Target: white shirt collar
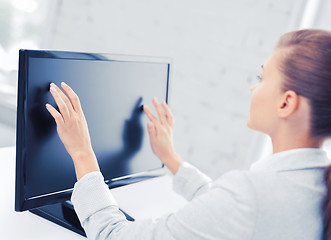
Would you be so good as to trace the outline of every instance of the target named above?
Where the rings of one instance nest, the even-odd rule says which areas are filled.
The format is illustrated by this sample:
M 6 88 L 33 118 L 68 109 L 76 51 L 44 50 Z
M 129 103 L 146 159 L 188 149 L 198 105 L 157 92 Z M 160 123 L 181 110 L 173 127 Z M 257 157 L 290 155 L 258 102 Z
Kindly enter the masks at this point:
M 319 148 L 296 148 L 298 149 L 293 149 L 273 154 L 263 159 L 252 164 L 250 168 L 251 171 L 283 171 L 303 169 L 312 168 L 324 168 L 328 166 L 330 162 L 325 151 Z

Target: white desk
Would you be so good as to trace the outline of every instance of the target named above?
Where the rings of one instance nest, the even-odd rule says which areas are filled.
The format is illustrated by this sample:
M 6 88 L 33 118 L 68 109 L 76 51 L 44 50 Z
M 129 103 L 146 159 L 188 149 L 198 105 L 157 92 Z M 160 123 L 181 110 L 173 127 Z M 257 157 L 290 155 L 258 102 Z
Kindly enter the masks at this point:
M 0 163 L 1 161 L 0 174 L 0 239 L 46 240 L 70 239 L 72 240 L 85 238 L 58 225 L 45 219 L 35 215 L 27 211 L 23 212 L 14 212 L 15 186 L 15 168 L 16 156 L 15 147 L 9 147 L 5 148 L 0 148 Z M 136 219 L 143 219 L 155 217 L 174 211 L 185 205 L 186 201 L 183 198 L 172 191 L 171 180 L 171 176 L 168 175 L 110 190 L 115 197 L 120 207 L 130 215 Z M 135 201 L 130 201 L 130 199 L 135 199 Z

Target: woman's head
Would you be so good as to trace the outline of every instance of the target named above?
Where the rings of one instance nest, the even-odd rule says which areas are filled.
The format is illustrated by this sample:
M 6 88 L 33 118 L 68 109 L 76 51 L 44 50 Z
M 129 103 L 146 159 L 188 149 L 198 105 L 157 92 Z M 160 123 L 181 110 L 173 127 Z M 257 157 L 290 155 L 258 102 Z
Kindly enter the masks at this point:
M 263 66 L 262 73 L 262 81 L 253 87 L 251 101 L 250 118 L 247 123 L 249 127 L 266 133 L 271 136 L 277 131 L 280 124 L 284 123 L 299 130 L 307 131 L 309 138 L 315 139 L 320 142 L 331 136 L 331 32 L 322 30 L 300 30 L 287 33 L 282 35 L 274 51 Z M 325 171 L 325 181 L 328 190 L 323 204 L 324 226 L 324 232 L 326 239 L 331 239 L 331 164 Z
M 277 129 L 278 124 L 283 120 L 291 119 L 298 123 L 305 123 L 308 128 L 311 137 L 315 139 L 322 140 L 331 136 L 331 32 L 320 30 L 300 30 L 287 33 L 282 35 L 274 51 L 264 64 L 262 70 L 262 80 L 256 85 L 252 89 L 251 109 L 250 118 L 247 123 L 249 127 L 266 133 L 272 135 L 273 129 Z

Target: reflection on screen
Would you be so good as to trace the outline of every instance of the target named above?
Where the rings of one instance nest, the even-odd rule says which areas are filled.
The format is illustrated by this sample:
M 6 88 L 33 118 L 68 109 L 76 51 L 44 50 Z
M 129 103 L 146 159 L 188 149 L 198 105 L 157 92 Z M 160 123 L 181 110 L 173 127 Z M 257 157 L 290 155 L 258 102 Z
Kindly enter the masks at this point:
M 31 58 L 29 62 L 27 87 L 28 91 L 26 103 L 27 107 L 27 127 L 26 138 L 27 150 L 25 162 L 25 174 L 26 198 L 64 190 L 72 188 L 76 180 L 73 163 L 57 134 L 55 122 L 45 108 L 46 102 L 56 106 L 49 91 L 49 84 L 53 82 L 58 85 L 63 81 L 72 87 L 79 97 L 88 124 L 93 147 L 99 162 L 101 170 L 106 180 L 162 167 L 161 162 L 153 155 L 146 130 L 147 118 L 140 107 L 144 104 L 152 105 L 151 100 L 155 96 L 162 100 L 166 100 L 166 95 L 168 71 L 168 63 L 160 63 L 84 60 L 40 58 Z

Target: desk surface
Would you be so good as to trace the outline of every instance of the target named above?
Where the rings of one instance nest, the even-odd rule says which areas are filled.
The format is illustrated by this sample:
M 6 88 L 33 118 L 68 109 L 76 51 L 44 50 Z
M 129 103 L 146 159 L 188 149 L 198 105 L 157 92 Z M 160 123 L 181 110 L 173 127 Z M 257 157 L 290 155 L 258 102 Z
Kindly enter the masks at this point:
M 14 147 L 0 148 L 0 159 L 1 163 L 0 174 L 0 185 L 1 189 L 0 206 L 0 239 L 7 239 L 44 240 L 73 239 L 86 239 L 81 236 L 47 220 L 31 213 L 27 211 L 23 212 L 14 212 L 15 186 L 15 165 L 16 157 L 15 146 Z M 184 199 L 172 191 L 171 181 L 171 176 L 167 175 L 161 177 L 110 190 L 115 197 L 120 207 L 130 215 L 136 219 L 144 219 L 156 217 L 172 212 L 182 207 L 186 202 Z

